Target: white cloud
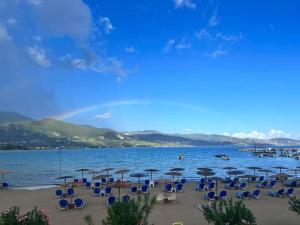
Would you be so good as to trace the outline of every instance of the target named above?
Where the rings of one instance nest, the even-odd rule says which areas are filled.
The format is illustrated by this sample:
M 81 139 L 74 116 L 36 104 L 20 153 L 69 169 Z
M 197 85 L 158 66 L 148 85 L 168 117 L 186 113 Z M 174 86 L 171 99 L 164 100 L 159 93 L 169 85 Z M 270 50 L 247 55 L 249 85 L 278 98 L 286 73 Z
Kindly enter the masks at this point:
M 42 38 L 40 36 L 36 35 L 32 37 L 33 40 L 37 42 L 42 42 Z
M 172 49 L 176 41 L 175 39 L 172 39 L 168 40 L 164 47 L 163 46 L 162 53 L 169 53 Z
M 191 44 L 187 43 L 179 43 L 176 45 L 176 49 L 190 49 L 191 48 Z
M 228 42 L 236 42 L 241 40 L 245 38 L 244 37 L 241 33 L 238 35 L 228 35 L 220 33 L 217 33 L 216 38 L 217 39 L 222 40 Z
M 220 20 L 217 14 L 218 14 L 218 8 L 214 8 L 216 9 L 213 11 L 213 13 L 208 22 L 208 26 L 211 27 L 213 27 L 219 25 L 219 22 Z
M 260 132 L 255 130 L 248 133 L 244 132 L 241 132 L 235 133 L 229 136 L 240 138 L 260 139 L 265 139 L 282 138 L 297 138 L 296 136 L 288 133 L 284 131 L 275 129 L 271 129 L 267 132 Z
M 5 26 L 2 26 L 0 23 L 0 42 L 3 41 L 11 41 L 12 39 L 12 38 L 7 31 Z
M 128 46 L 130 47 L 126 47 L 125 50 L 126 53 L 135 54 L 141 54 L 139 53 L 141 52 L 132 46 Z
M 198 32 L 195 32 L 196 37 L 199 39 L 211 39 L 212 37 L 211 33 L 206 29 L 204 28 L 202 29 Z
M 216 58 L 220 56 L 226 56 L 228 54 L 228 50 L 223 50 L 219 47 L 218 49 L 210 53 L 205 53 L 204 55 L 208 57 Z
M 108 34 L 113 31 L 114 28 L 109 18 L 107 17 L 101 17 L 99 21 L 101 26 L 102 26 L 105 32 L 106 33 Z
M 76 58 L 72 60 L 72 65 L 76 68 L 81 69 L 83 70 L 87 68 L 86 61 L 84 59 Z
M 30 56 L 35 62 L 41 66 L 45 67 L 49 67 L 51 66 L 51 62 L 49 60 L 46 55 L 46 53 L 44 49 L 38 46 L 29 47 L 31 46 L 27 47 L 27 51 Z
M 109 119 L 113 117 L 113 114 L 109 112 L 105 113 L 96 115 L 95 116 L 96 119 L 105 120 Z
M 175 8 L 181 8 L 186 7 L 192 9 L 196 9 L 197 6 L 196 5 L 193 1 L 194 0 L 173 0 L 174 4 L 175 4 Z

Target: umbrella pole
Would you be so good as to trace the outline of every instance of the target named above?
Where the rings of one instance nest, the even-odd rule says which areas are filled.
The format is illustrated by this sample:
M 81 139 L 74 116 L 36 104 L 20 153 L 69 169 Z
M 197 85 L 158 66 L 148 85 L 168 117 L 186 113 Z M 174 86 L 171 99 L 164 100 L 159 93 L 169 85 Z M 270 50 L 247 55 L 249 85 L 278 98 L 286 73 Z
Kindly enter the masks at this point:
M 65 177 L 65 194 L 67 192 L 66 179 Z
M 123 180 L 123 172 L 122 174 L 122 182 Z
M 150 173 L 151 175 L 151 182 L 152 180 L 152 172 Z
M 119 185 L 119 199 L 120 201 L 120 196 L 121 188 Z
M 83 179 L 83 170 L 82 172 L 82 181 Z

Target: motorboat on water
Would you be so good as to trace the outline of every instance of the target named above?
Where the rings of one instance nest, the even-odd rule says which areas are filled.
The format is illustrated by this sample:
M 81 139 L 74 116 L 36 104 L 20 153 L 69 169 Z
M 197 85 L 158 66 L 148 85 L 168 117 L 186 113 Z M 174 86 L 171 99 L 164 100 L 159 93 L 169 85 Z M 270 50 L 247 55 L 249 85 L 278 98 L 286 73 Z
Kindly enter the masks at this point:
M 214 156 L 218 158 L 219 158 L 223 160 L 230 160 L 230 157 L 224 154 L 218 154 Z
M 178 156 L 178 160 L 184 160 L 185 156 L 181 154 Z

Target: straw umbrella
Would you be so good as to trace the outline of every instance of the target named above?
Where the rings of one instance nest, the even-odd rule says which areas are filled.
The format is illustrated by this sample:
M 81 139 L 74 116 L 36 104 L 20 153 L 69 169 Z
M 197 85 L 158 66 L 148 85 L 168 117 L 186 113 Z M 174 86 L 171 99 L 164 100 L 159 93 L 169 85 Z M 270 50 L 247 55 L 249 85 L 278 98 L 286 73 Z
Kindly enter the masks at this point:
M 179 176 L 178 177 L 182 175 L 182 173 L 174 171 L 170 171 L 170 172 L 165 173 L 165 175 L 172 176 L 173 178 L 173 183 L 175 179 L 174 180 L 175 176 Z
M 123 178 L 124 174 L 129 172 L 131 170 L 126 169 L 122 169 L 115 172 L 117 174 L 121 174 L 121 179 L 123 182 Z
M 255 176 L 256 173 L 256 169 L 257 170 L 263 169 L 262 168 L 254 166 L 250 166 L 252 167 L 245 167 L 248 169 L 253 170 Z
M 119 198 L 120 201 L 121 192 L 121 188 L 128 188 L 130 187 L 130 183 L 128 182 L 126 182 L 118 180 L 119 181 L 117 181 L 111 186 L 114 188 L 118 188 Z
M 281 166 L 276 166 L 272 168 L 279 169 L 279 173 L 281 174 L 283 172 L 281 171 L 285 169 L 289 169 L 289 168 Z
M 146 177 L 146 174 L 142 173 L 133 173 L 135 174 L 130 174 L 130 177 L 138 178 L 138 186 L 140 190 L 140 185 L 141 187 L 140 183 L 140 179 L 143 177 Z
M 82 168 L 75 171 L 77 172 L 81 172 L 82 176 L 82 180 L 83 179 L 83 175 L 85 171 L 86 172 L 90 171 L 90 169 Z
M 280 174 L 276 174 L 269 177 L 274 178 L 275 178 L 282 182 L 289 177 L 293 177 L 292 176 L 284 173 L 278 173 Z
M 75 178 L 72 176 L 62 176 L 55 179 L 61 180 L 64 180 L 64 182 L 65 194 L 67 191 L 67 179 Z
M 91 169 L 88 173 L 92 174 L 92 178 L 93 182 L 93 184 L 95 179 L 93 178 L 95 178 L 95 174 L 99 174 L 101 172 L 93 170 L 92 170 Z
M 200 170 L 213 171 L 211 168 L 203 167 L 199 167 L 201 168 L 197 168 L 197 170 L 202 171 Z
M 106 172 L 107 175 L 110 173 L 108 172 L 114 170 L 114 168 L 106 168 L 100 171 L 102 172 Z
M 266 173 L 267 181 L 269 177 L 268 176 L 269 173 L 273 173 L 274 171 L 267 169 L 260 169 L 257 171 L 261 172 Z
M 237 168 L 236 167 L 228 166 L 229 167 L 225 167 L 222 169 L 228 170 L 230 172 L 232 170 L 237 170 Z M 231 174 L 230 176 L 230 181 L 231 179 Z
M 201 176 L 204 176 L 205 178 L 215 175 L 215 172 L 214 172 L 210 170 L 201 170 L 197 171 L 197 174 Z
M 160 170 L 149 168 L 151 169 L 147 169 L 143 171 L 150 173 L 151 181 L 153 178 L 153 173 L 157 172 Z

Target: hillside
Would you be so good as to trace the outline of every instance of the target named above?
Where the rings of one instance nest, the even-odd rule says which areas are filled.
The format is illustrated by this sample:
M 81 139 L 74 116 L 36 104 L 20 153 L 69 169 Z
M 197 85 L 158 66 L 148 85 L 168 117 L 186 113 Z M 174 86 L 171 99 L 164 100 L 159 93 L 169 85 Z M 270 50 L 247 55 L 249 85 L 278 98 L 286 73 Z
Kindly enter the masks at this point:
M 242 139 L 221 135 L 191 134 L 167 134 L 157 131 L 152 130 L 128 132 L 120 132 L 104 128 L 98 128 L 86 125 L 79 125 L 49 118 L 41 120 L 35 120 L 17 113 L 5 112 L 0 112 L 0 149 L 33 149 L 56 148 L 79 148 L 86 147 L 90 148 L 109 147 L 116 147 L 147 146 L 151 147 L 158 146 L 213 146 L 236 145 L 243 146 L 264 145 L 293 146 L 300 145 L 300 141 L 290 139 L 280 138 L 268 140 Z

